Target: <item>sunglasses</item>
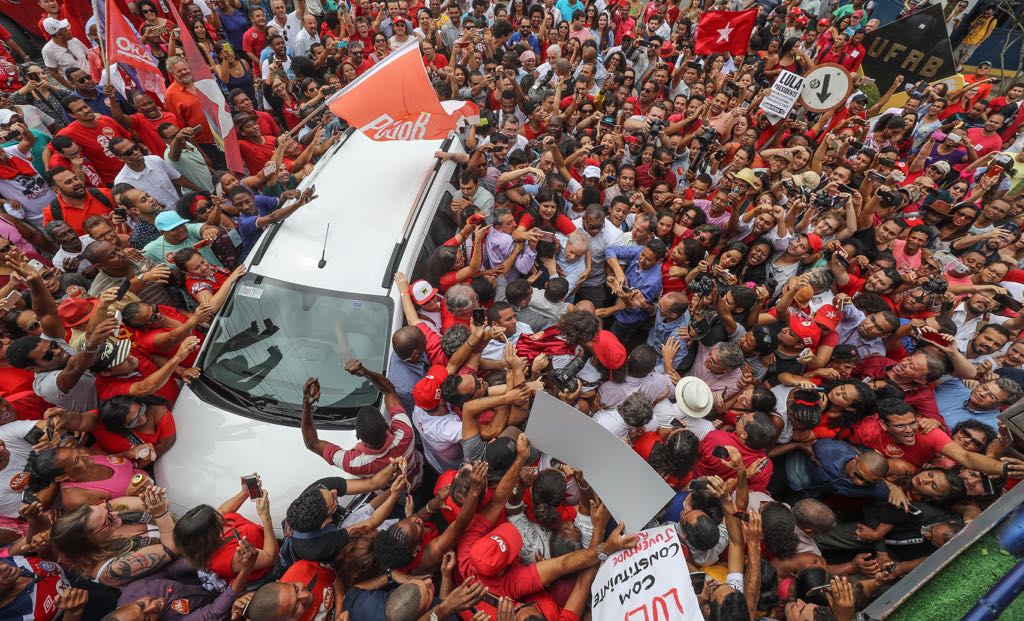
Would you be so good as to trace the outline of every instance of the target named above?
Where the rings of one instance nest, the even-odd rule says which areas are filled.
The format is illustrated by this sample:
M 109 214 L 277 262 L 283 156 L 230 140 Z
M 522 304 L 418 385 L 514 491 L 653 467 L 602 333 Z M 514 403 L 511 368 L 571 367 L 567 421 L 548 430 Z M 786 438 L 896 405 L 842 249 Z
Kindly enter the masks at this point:
M 124 151 L 119 155 L 123 156 L 127 156 L 132 155 L 138 152 L 140 152 L 140 150 L 138 146 L 132 146 Z
M 114 515 L 111 503 L 108 501 L 104 501 L 104 506 L 107 512 L 104 518 L 102 526 L 95 532 L 99 532 L 105 530 L 110 527 L 114 524 Z
M 34 320 L 26 326 L 26 332 L 32 332 L 39 329 L 41 326 L 40 320 Z
M 59 345 L 55 342 L 51 341 L 48 350 L 41 356 L 41 360 L 45 362 L 49 362 L 53 360 L 56 354 L 55 351 L 59 349 Z

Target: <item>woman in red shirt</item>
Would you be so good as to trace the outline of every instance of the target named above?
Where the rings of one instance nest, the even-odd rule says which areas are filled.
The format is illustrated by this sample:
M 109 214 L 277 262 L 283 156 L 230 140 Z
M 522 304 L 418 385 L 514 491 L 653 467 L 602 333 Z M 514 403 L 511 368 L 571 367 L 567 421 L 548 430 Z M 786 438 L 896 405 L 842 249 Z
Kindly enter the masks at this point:
M 210 305 L 215 313 L 222 307 L 226 300 L 232 284 L 246 274 L 247 268 L 242 264 L 232 271 L 213 265 L 207 262 L 198 251 L 193 248 L 184 248 L 174 253 L 174 261 L 177 268 L 185 274 L 186 290 L 198 303 Z
M 179 553 L 193 568 L 211 571 L 227 581 L 232 580 L 242 569 L 238 537 L 243 537 L 258 550 L 257 559 L 249 581 L 258 580 L 270 570 L 276 560 L 278 548 L 269 507 L 269 497 L 265 489 L 255 503 L 262 525 L 250 521 L 236 512 L 248 497 L 248 492 L 244 483 L 240 492 L 217 508 L 207 505 L 199 505 L 183 515 L 174 527 L 173 539 Z
M 633 443 L 634 450 L 676 491 L 685 490 L 691 478 L 690 474 L 698 456 L 699 440 L 693 432 L 682 428 L 663 428 L 658 430 L 641 434 Z
M 91 431 L 100 447 L 105 451 L 112 454 L 127 453 L 134 446 L 141 444 L 151 444 L 156 454 L 154 460 L 166 452 L 176 441 L 176 427 L 167 400 L 156 396 L 136 397 L 125 395 L 118 395 L 102 403 L 99 412 L 99 424 Z
M 482 245 L 489 227 L 479 227 L 477 222 L 470 220 L 465 227 L 450 240 L 443 245 L 435 249 L 428 261 L 425 271 L 426 280 L 439 289 L 443 293 L 456 284 L 467 284 L 481 271 L 483 256 L 483 250 Z M 471 258 L 467 264 L 463 248 L 465 237 L 474 226 Z
M 519 240 L 525 232 L 533 228 L 538 228 L 550 231 L 557 231 L 566 236 L 571 235 L 576 229 L 575 225 L 559 208 L 559 196 L 548 188 L 537 194 L 538 207 L 536 217 L 531 213 L 524 214 L 519 222 L 515 237 Z

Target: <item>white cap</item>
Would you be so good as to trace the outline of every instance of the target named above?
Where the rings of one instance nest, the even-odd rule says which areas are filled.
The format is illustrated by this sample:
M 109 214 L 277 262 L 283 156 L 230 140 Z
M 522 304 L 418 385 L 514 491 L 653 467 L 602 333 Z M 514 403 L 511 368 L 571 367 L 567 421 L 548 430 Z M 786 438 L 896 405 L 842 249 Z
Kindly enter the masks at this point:
M 69 20 L 58 20 L 51 17 L 48 17 L 43 20 L 43 29 L 50 35 L 56 35 L 59 31 L 70 27 Z
M 8 109 L 0 109 L 0 125 L 5 125 L 11 122 L 14 116 L 18 114 L 16 111 Z
M 697 418 L 704 418 L 711 410 L 713 406 L 713 397 L 710 387 L 702 380 L 695 377 L 684 377 L 676 384 L 676 405 L 686 415 Z
M 410 287 L 410 294 L 415 303 L 419 305 L 425 304 L 437 294 L 438 290 L 425 280 L 417 280 Z
M 584 168 L 583 175 L 586 178 L 601 178 L 600 169 L 596 166 L 591 165 Z

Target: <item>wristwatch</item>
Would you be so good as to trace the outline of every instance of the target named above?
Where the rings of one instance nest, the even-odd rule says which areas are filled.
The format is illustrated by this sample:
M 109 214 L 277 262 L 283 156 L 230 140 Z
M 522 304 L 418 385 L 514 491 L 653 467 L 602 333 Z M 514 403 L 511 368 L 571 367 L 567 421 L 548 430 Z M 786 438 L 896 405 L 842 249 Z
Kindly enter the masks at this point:
M 603 562 L 608 559 L 608 554 L 604 553 L 602 549 L 603 544 L 599 544 L 595 549 L 597 554 L 597 558 L 599 562 Z

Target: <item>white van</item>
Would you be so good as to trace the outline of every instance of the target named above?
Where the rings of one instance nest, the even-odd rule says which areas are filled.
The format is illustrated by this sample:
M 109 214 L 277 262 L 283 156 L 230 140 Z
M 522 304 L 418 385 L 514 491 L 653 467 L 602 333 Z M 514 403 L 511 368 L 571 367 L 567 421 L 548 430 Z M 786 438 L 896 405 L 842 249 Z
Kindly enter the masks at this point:
M 197 362 L 203 374 L 182 392 L 173 409 L 177 430 L 177 442 L 154 466 L 158 484 L 166 487 L 176 513 L 204 503 L 216 506 L 239 491 L 241 475 L 258 472 L 270 495 L 275 524 L 281 521 L 290 502 L 314 479 L 344 474 L 304 447 L 299 426 L 303 386 L 308 377 L 319 377 L 322 391 L 316 420 L 320 438 L 348 449 L 356 444 L 352 418 L 359 406 L 381 405 L 380 393 L 368 383 L 345 372 L 341 357 L 345 347 L 368 368 L 383 373 L 390 356 L 390 336 L 403 322 L 400 300 L 391 280 L 396 270 L 418 275 L 433 249 L 451 235 L 455 226 L 446 226 L 451 198 L 458 193 L 458 171 L 454 162 L 433 157 L 438 149 L 463 152 L 458 141 L 375 142 L 350 129 L 342 141 L 323 157 L 301 187 L 314 184 L 319 198 L 266 230 L 248 258 L 249 273 L 238 282 L 212 326 Z M 241 513 L 256 520 L 253 502 L 244 503 Z

